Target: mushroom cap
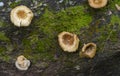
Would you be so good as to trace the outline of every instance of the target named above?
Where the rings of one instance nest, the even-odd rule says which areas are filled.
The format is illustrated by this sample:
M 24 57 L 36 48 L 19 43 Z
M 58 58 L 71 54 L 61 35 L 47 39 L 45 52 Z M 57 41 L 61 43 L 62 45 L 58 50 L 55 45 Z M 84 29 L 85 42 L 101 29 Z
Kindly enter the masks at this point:
M 58 36 L 58 38 L 59 44 L 64 51 L 71 52 L 75 52 L 78 48 L 79 43 L 79 39 L 78 39 L 77 35 L 67 32 L 61 32 Z
M 18 56 L 17 61 L 16 59 L 15 66 L 20 70 L 27 70 L 30 65 L 30 61 L 26 59 L 23 55 L 19 55 L 21 56 Z
M 29 26 L 34 15 L 33 14 L 31 10 L 27 7 L 23 5 L 19 6 L 18 6 L 13 9 L 12 10 L 10 14 L 10 18 L 12 23 L 16 26 L 20 27 L 21 26 Z
M 23 64 L 23 61 L 27 59 L 22 55 L 21 55 L 17 57 L 17 61 L 19 64 Z
M 84 44 L 83 49 L 82 47 L 82 51 L 80 51 L 80 57 L 82 57 L 93 58 L 95 56 L 97 47 L 95 43 L 87 43 L 89 44 Z
M 88 0 L 90 6 L 94 8 L 101 8 L 105 6 L 106 6 L 107 2 L 109 1 L 107 0 Z

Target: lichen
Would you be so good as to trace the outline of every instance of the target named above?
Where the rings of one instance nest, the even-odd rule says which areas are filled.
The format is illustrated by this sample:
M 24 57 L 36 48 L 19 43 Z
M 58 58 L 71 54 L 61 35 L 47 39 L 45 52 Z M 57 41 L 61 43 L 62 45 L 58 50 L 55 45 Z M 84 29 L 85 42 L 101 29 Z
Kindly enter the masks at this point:
M 64 10 L 62 10 L 56 13 L 54 13 L 48 10 L 45 11 L 45 14 L 43 14 L 42 18 L 41 18 L 36 22 L 37 24 L 40 28 L 41 29 L 46 33 L 49 34 L 47 33 L 51 34 L 51 32 L 59 32 L 66 31 L 80 33 L 77 31 L 79 31 L 81 27 L 83 27 L 88 26 L 92 19 L 92 17 L 88 14 L 90 13 L 85 12 L 85 10 L 83 6 L 73 6 L 75 7 L 71 7 Z

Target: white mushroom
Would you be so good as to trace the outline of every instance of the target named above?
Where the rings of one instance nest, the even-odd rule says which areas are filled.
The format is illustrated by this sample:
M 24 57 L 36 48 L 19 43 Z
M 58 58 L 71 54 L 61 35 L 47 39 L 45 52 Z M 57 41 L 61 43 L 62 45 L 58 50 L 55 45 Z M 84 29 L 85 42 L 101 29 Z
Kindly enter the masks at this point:
M 18 56 L 17 61 L 16 59 L 15 66 L 20 70 L 27 70 L 30 65 L 30 61 L 26 59 L 23 55 L 19 55 L 21 56 Z
M 87 43 L 89 44 L 84 44 L 83 49 L 82 47 L 82 51 L 80 51 L 80 57 L 93 58 L 95 56 L 97 47 L 96 44 L 92 43 Z
M 27 7 L 23 5 L 19 6 L 18 6 L 13 9 L 12 10 L 10 14 L 10 17 L 11 21 L 14 25 L 19 27 L 24 26 L 29 26 L 33 17 L 33 14 L 31 10 Z
M 94 8 L 101 8 L 105 6 L 106 6 L 107 2 L 109 1 L 107 0 L 88 0 L 90 6 Z
M 58 38 L 59 44 L 64 51 L 71 52 L 75 52 L 78 48 L 79 43 L 79 39 L 78 39 L 77 35 L 67 32 L 61 32 L 58 36 Z

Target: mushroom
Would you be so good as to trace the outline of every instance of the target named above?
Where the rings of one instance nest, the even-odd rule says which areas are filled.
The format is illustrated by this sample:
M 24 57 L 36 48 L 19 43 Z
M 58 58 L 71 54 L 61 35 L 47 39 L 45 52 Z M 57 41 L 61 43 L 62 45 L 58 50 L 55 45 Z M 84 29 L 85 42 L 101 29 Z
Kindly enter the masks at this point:
M 19 6 L 18 6 L 13 9 L 12 10 L 10 14 L 10 17 L 11 21 L 14 25 L 19 27 L 24 26 L 29 26 L 33 17 L 33 14 L 31 10 L 27 7 L 23 5 Z
M 18 56 L 17 61 L 16 59 L 15 66 L 20 70 L 27 70 L 30 65 L 30 61 L 26 59 L 23 55 L 19 55 L 21 56 Z
M 101 8 L 105 6 L 106 6 L 107 2 L 109 1 L 107 0 L 88 0 L 90 6 L 94 8 Z
M 74 34 L 67 32 L 61 32 L 58 36 L 58 38 L 59 44 L 64 51 L 70 52 L 74 52 L 78 49 L 79 41 L 79 40 L 76 34 Z
M 82 57 L 93 58 L 95 56 L 96 52 L 96 48 L 97 48 L 95 43 L 87 43 L 89 44 L 84 44 L 84 45 L 82 49 L 82 51 L 80 51 L 80 57 Z

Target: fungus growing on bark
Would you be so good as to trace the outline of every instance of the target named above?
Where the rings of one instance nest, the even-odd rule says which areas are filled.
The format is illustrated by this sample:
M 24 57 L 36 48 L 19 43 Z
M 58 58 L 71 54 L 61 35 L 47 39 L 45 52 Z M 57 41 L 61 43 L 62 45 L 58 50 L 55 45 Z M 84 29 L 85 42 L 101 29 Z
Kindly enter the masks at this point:
M 61 32 L 58 36 L 58 38 L 59 44 L 64 51 L 70 52 L 74 52 L 78 49 L 79 41 L 79 40 L 76 34 L 74 34 L 67 32 Z
M 18 56 L 17 61 L 16 59 L 15 66 L 20 70 L 27 70 L 30 65 L 30 61 L 26 59 L 23 55 L 19 55 L 21 56 Z
M 101 8 L 105 6 L 106 6 L 107 2 L 109 1 L 107 0 L 88 0 L 90 6 L 94 8 Z
M 97 47 L 95 43 L 87 43 L 89 44 L 84 44 L 83 49 L 82 47 L 82 52 L 81 50 L 79 54 L 81 55 L 80 56 L 80 57 L 93 58 L 95 56 Z
M 29 26 L 34 15 L 33 14 L 31 10 L 27 7 L 23 5 L 19 6 L 18 6 L 13 9 L 12 10 L 10 14 L 10 17 L 11 21 L 14 25 L 19 27 L 24 26 Z

